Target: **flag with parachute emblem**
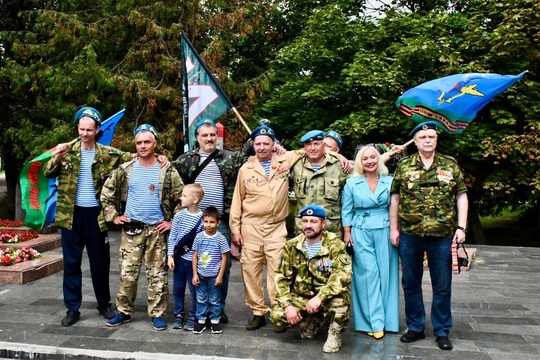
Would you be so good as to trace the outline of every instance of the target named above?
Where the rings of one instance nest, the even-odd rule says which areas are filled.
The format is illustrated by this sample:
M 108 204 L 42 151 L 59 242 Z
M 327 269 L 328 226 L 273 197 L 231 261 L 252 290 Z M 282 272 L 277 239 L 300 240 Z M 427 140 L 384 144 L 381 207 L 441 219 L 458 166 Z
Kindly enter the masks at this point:
M 185 34 L 181 34 L 182 68 L 183 109 L 183 123 L 185 151 L 187 151 L 194 148 L 196 143 L 195 131 L 194 127 L 198 120 L 205 119 L 216 120 L 224 113 L 233 108 L 232 104 L 222 89 Z
M 505 75 L 486 73 L 469 73 L 452 75 L 426 82 L 408 90 L 397 99 L 396 105 L 401 112 L 416 122 L 420 123 L 429 120 L 437 122 L 440 128 L 449 133 L 461 133 L 474 119 L 479 111 L 496 96 L 507 89 L 524 76 L 526 72 L 516 75 Z

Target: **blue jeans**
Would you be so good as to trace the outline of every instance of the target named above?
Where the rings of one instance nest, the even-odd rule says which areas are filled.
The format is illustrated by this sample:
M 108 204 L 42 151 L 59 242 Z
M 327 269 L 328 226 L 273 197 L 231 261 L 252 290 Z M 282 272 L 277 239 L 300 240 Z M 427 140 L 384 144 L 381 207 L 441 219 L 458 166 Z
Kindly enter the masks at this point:
M 423 261 L 424 250 L 427 254 L 428 262 L 432 286 L 433 298 L 431 309 L 431 319 L 435 336 L 447 336 L 452 325 L 451 304 L 452 260 L 451 249 L 452 238 L 428 236 L 422 237 L 406 233 L 400 233 L 399 251 L 402 267 L 402 285 L 404 293 L 406 321 L 409 330 L 420 332 L 425 329 L 425 311 L 422 293 Z
M 227 262 L 222 284 L 220 287 L 220 309 L 222 310 L 225 308 L 229 282 L 230 270 L 232 264 L 231 259 L 231 255 L 230 250 L 227 254 Z M 224 235 L 229 245 L 231 245 L 231 234 L 229 226 L 227 221 L 221 221 L 221 222 L 217 229 L 220 233 Z
M 220 298 L 221 291 L 219 287 L 215 286 L 216 277 L 204 277 L 199 275 L 200 284 L 196 288 L 196 294 L 197 304 L 196 317 L 201 323 L 201 321 L 205 322 L 208 314 L 212 323 L 218 323 L 221 317 Z
M 188 285 L 191 300 L 191 305 L 189 311 L 189 318 L 195 319 L 196 313 L 196 292 L 195 287 L 192 283 L 192 279 L 193 275 L 191 262 L 180 257 L 175 257 L 175 266 L 173 272 L 173 287 L 174 309 L 174 315 L 184 317 L 185 307 L 185 301 L 184 303 L 186 284 Z

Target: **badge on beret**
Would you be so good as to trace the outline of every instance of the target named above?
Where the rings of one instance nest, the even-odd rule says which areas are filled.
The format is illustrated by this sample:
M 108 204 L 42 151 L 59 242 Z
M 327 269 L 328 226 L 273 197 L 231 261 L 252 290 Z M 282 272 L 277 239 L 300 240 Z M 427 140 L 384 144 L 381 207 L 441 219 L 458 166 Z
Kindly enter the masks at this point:
M 260 129 L 260 134 L 262 135 L 266 135 L 267 132 L 266 129 L 262 128 L 264 129 Z
M 427 130 L 428 129 L 428 125 L 426 124 L 425 123 L 422 127 L 423 130 Z
M 312 209 L 308 209 L 306 212 L 306 214 L 310 216 L 313 215 L 313 210 Z

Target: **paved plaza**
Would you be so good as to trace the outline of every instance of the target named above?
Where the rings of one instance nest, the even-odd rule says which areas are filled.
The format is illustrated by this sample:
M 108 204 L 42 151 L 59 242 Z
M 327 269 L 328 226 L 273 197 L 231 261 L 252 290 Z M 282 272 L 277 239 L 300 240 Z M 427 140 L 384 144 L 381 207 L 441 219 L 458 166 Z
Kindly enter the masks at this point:
M 528 360 L 540 357 L 540 248 L 477 246 L 477 258 L 471 270 L 454 276 L 453 297 L 453 310 L 454 326 L 450 336 L 454 344 L 454 351 L 442 351 L 437 348 L 429 320 L 426 329 L 427 338 L 411 345 L 399 342 L 399 334 L 388 334 L 380 341 L 354 331 L 351 323 L 343 335 L 343 346 L 338 354 L 325 354 L 321 352 L 326 337 L 325 330 L 313 340 L 300 340 L 297 328 L 282 334 L 274 334 L 270 324 L 256 331 L 246 331 L 244 326 L 251 313 L 245 305 L 239 262 L 233 261 L 227 311 L 230 321 L 223 328 L 223 334 L 211 334 L 208 330 L 199 336 L 183 330 L 172 330 L 172 296 L 169 300 L 169 309 L 165 318 L 170 327 L 165 331 L 159 332 L 154 330 L 146 314 L 146 276 L 141 276 L 133 321 L 116 328 L 108 328 L 96 310 L 86 254 L 83 265 L 84 295 L 80 321 L 72 327 L 60 327 L 60 321 L 65 313 L 62 297 L 62 272 L 25 285 L 0 285 L 0 358 L 69 359 L 98 359 L 105 358 L 128 359 L 220 359 L 224 358 L 301 360 L 326 359 L 463 359 Z M 110 232 L 112 258 L 111 291 L 115 294 L 119 286 L 117 253 L 119 245 L 119 232 Z M 426 302 L 430 301 L 429 271 L 424 277 Z M 402 313 L 401 320 L 401 332 L 406 331 Z

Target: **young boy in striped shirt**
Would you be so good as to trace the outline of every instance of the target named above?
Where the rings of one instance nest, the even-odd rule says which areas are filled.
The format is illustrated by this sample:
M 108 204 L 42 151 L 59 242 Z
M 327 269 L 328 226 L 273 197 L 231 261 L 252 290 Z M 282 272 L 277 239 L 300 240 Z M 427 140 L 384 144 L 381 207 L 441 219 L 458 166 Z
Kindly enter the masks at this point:
M 220 214 L 216 207 L 210 206 L 205 209 L 203 216 L 203 223 L 205 231 L 198 234 L 195 238 L 193 246 L 193 252 L 192 269 L 193 273 L 192 284 L 196 286 L 197 304 L 197 309 L 196 313 L 197 321 L 192 333 L 201 334 L 206 328 L 205 324 L 207 318 L 207 314 L 210 314 L 211 330 L 213 334 L 218 334 L 222 332 L 219 322 L 221 316 L 220 299 L 221 293 L 219 288 L 222 284 L 227 260 L 226 253 L 231 250 L 226 239 L 217 229 L 220 223 Z
M 174 309 L 175 320 L 173 324 L 173 329 L 184 329 L 190 331 L 194 330 L 196 310 L 196 298 L 195 289 L 191 281 L 193 276 L 192 267 L 193 252 L 192 247 L 193 237 L 190 242 L 186 239 L 197 226 L 196 233 L 201 233 L 204 229 L 202 222 L 203 212 L 199 209 L 199 205 L 204 195 L 204 190 L 199 183 L 185 185 L 181 197 L 181 203 L 184 209 L 176 213 L 173 219 L 172 225 L 168 241 L 167 254 L 167 265 L 173 272 L 173 287 Z M 184 303 L 186 284 L 188 285 L 191 299 L 191 308 L 186 312 Z M 180 251 L 177 246 L 182 239 L 190 243 L 186 245 L 186 251 Z M 184 324 L 184 312 L 187 317 L 187 322 Z

